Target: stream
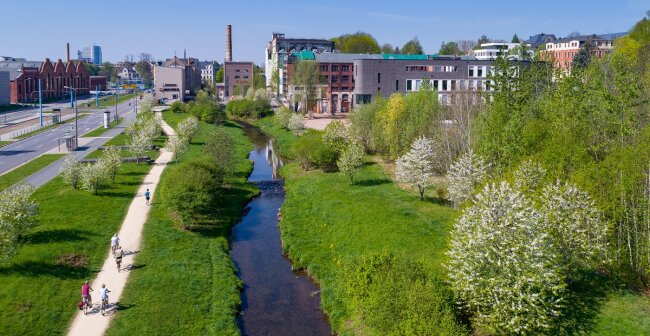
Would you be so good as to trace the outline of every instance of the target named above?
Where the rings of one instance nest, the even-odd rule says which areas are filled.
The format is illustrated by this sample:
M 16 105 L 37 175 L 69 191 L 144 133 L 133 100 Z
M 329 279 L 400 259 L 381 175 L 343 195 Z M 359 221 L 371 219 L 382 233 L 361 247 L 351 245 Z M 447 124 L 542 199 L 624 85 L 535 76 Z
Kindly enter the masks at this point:
M 277 175 L 277 168 L 282 167 L 282 161 L 275 152 L 272 139 L 257 128 L 250 126 L 244 129 L 256 148 L 248 155 L 255 165 L 248 180 L 261 190 L 261 194 L 247 205 L 242 220 L 232 229 L 231 244 L 231 257 L 238 271 L 238 276 L 243 283 L 241 313 L 237 319 L 242 335 L 330 335 L 330 327 L 320 307 L 320 294 L 319 289 L 304 272 L 292 272 L 291 262 L 283 255 L 277 214 L 285 199 L 284 182 Z

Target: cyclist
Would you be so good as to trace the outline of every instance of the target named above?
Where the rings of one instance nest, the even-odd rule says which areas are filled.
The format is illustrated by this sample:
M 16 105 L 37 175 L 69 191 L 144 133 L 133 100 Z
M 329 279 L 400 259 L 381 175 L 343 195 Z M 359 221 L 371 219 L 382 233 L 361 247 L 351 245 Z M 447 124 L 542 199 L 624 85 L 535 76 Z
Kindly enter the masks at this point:
M 118 247 L 114 254 L 117 266 L 118 272 L 120 271 L 120 268 L 123 256 L 124 256 L 124 252 L 120 246 L 118 246 Z
M 120 239 L 119 238 L 117 234 L 114 234 L 111 239 L 111 252 L 114 253 L 116 252 L 114 251 L 118 248 Z
M 109 302 L 108 295 L 111 291 L 107 289 L 105 284 L 102 284 L 102 288 L 100 290 L 101 306 L 102 308 L 106 308 L 108 306 Z
M 90 296 L 90 291 L 95 291 L 90 287 L 89 282 L 90 281 L 85 281 L 84 285 L 83 285 L 81 290 L 82 294 L 82 300 L 84 303 L 88 305 L 92 304 L 91 295 Z

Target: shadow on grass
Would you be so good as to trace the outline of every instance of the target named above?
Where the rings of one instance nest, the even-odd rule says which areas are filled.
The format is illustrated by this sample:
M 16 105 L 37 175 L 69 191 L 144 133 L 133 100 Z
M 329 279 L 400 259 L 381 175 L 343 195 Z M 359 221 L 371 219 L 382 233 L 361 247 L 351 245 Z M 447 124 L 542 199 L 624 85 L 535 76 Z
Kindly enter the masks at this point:
M 125 192 L 120 192 L 104 191 L 100 191 L 97 195 L 110 197 L 125 198 L 131 198 L 134 196 L 133 193 Z
M 443 199 L 437 197 L 425 196 L 425 201 L 443 206 L 450 206 L 453 204 L 447 200 Z
M 210 238 L 223 237 L 228 237 L 232 225 L 235 225 L 242 217 L 242 211 L 246 211 L 243 207 L 252 199 L 251 190 L 234 186 L 229 188 L 221 189 L 219 206 L 215 207 L 211 213 L 207 214 L 195 225 L 191 229 L 191 231 Z M 237 204 L 243 200 L 245 201 L 241 204 Z
M 392 183 L 392 181 L 388 179 L 365 179 L 367 180 L 355 181 L 352 185 L 359 186 L 374 186 Z
M 585 335 L 593 333 L 595 326 L 595 320 L 606 297 L 611 287 L 611 279 L 604 275 L 594 272 L 583 272 L 577 281 L 573 282 L 569 287 L 568 295 L 566 299 L 566 306 L 562 312 L 562 317 L 551 334 L 564 335 Z
M 17 275 L 31 277 L 51 276 L 60 279 L 81 279 L 89 276 L 90 272 L 87 268 L 81 267 L 74 267 L 66 265 L 59 265 L 42 262 L 29 261 L 18 264 L 14 264 L 7 267 L 0 267 L 0 275 Z
M 25 237 L 24 242 L 27 244 L 43 244 L 57 242 L 64 242 L 88 240 L 87 236 L 88 237 L 90 233 L 89 231 L 76 229 L 58 229 L 54 230 L 45 230 L 32 233 Z
M 366 167 L 368 167 L 377 165 L 377 162 L 371 161 L 365 161 L 362 166 L 365 168 Z
M 118 311 L 122 311 L 127 310 L 135 306 L 135 304 L 123 304 L 118 302 L 117 301 L 115 310 Z

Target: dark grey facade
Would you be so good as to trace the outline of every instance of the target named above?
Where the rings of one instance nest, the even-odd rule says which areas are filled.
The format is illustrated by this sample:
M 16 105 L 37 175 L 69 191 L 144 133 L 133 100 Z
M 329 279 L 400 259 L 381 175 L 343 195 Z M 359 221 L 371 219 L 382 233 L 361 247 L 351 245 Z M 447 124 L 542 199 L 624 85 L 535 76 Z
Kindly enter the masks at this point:
M 486 90 L 487 75 L 491 68 L 492 61 L 486 60 L 478 60 L 471 58 L 453 58 L 438 57 L 423 60 L 387 59 L 354 59 L 354 105 L 369 102 L 378 96 L 388 97 L 394 93 L 406 94 L 419 90 L 424 80 L 428 80 L 437 90 L 442 103 L 450 103 L 449 97 L 454 93 L 469 92 L 478 92 Z

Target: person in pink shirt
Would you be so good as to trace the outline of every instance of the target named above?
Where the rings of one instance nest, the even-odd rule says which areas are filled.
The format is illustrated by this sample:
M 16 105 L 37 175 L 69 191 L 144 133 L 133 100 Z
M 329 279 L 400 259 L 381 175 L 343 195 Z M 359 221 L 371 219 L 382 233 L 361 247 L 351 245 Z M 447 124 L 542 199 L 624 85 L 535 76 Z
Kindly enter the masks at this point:
M 90 291 L 94 291 L 93 290 L 90 286 L 88 281 L 85 281 L 84 285 L 83 285 L 81 290 L 82 294 L 82 299 L 85 302 L 91 303 L 92 302 L 91 298 Z

